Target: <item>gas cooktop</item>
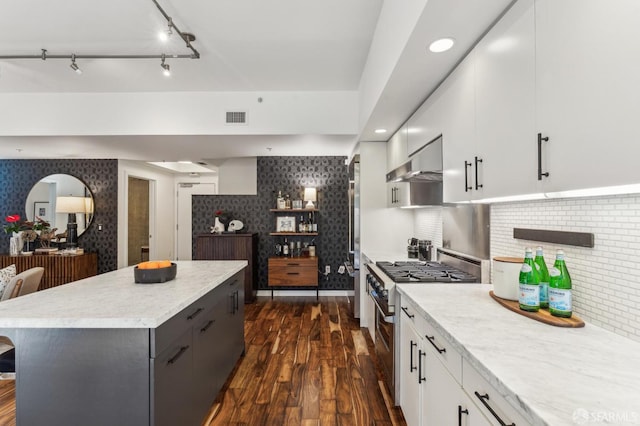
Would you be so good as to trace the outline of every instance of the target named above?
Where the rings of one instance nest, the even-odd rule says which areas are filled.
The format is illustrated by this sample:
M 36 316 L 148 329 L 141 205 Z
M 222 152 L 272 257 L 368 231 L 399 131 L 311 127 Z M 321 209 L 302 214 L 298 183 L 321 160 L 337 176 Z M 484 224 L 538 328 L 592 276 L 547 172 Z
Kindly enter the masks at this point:
M 456 268 L 437 262 L 404 261 L 400 262 L 394 262 L 380 261 L 375 264 L 395 282 L 405 283 L 406 282 L 430 282 L 453 283 L 473 283 L 477 282 L 477 277 L 464 272 Z

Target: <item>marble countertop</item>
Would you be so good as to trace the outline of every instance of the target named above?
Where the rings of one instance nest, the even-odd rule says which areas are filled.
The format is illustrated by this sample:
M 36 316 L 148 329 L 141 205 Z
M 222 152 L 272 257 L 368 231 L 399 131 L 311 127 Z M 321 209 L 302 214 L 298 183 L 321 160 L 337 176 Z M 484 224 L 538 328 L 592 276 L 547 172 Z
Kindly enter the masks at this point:
M 175 279 L 166 283 L 146 284 L 135 284 L 133 267 L 129 267 L 74 282 L 5 301 L 0 303 L 0 328 L 155 328 L 197 300 L 247 266 L 248 261 L 177 261 L 177 275 Z
M 576 329 L 555 327 L 521 316 L 501 306 L 488 295 L 492 285 L 444 284 L 421 285 L 397 284 L 398 290 L 417 304 L 424 316 L 461 354 L 490 383 L 526 418 L 532 418 L 535 425 L 615 424 L 640 424 L 640 344 L 588 323 L 585 327 Z

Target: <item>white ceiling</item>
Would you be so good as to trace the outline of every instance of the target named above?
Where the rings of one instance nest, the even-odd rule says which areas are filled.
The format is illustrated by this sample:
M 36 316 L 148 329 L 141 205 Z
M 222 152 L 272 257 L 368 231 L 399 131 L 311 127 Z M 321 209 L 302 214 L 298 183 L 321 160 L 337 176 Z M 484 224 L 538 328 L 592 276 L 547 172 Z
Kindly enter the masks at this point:
M 103 59 L 80 59 L 76 62 L 84 72 L 78 76 L 69 68 L 70 60 L 0 60 L 0 97 L 5 93 L 167 92 L 300 91 L 358 91 L 383 0 L 214 0 L 158 0 L 180 30 L 196 34 L 197 40 L 192 44 L 201 54 L 201 59 L 167 59 L 173 72 L 170 78 L 163 77 L 158 59 L 107 60 Z M 359 135 L 119 136 L 19 137 L 5 136 L 0 138 L 0 158 L 87 158 L 88 148 L 92 158 L 123 158 L 133 160 L 180 160 L 193 151 L 199 158 L 212 159 L 234 156 L 285 155 L 349 155 L 356 140 L 386 140 L 418 106 L 511 0 L 429 0 L 379 99 Z M 107 2 L 91 0 L 32 0 L 28 1 L 0 0 L 0 55 L 40 55 L 40 49 L 46 48 L 49 54 L 182 54 L 190 52 L 175 35 L 166 46 L 156 38 L 159 31 L 166 29 L 166 22 L 151 0 L 111 0 Z M 458 42 L 452 51 L 438 56 L 424 53 L 429 40 L 443 35 L 454 36 Z M 391 132 L 382 136 L 372 133 L 375 127 L 387 127 Z

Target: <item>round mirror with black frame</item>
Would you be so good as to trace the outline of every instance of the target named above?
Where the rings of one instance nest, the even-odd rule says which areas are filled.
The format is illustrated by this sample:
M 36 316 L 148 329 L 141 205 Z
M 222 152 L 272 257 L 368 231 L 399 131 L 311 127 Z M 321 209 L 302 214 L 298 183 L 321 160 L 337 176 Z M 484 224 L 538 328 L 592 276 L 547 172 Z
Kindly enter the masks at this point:
M 64 242 L 66 248 L 74 248 L 77 244 L 77 238 L 84 233 L 89 226 L 93 218 L 94 206 L 94 200 L 90 190 L 81 180 L 73 176 L 65 174 L 54 174 L 43 178 L 33 186 L 26 200 L 25 209 L 27 220 L 36 224 L 48 223 L 50 225 L 41 230 L 40 238 L 43 245 L 49 241 Z

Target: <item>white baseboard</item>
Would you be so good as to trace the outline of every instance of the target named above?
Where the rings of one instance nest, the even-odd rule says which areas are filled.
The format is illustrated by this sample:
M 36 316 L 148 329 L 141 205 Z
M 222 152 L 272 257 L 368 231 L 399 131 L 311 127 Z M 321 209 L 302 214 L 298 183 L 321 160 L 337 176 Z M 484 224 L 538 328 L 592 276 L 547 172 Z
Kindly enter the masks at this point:
M 282 297 L 293 296 L 316 296 L 316 290 L 274 290 L 273 293 L 274 296 Z M 354 296 L 354 290 L 319 290 L 319 296 Z M 257 290 L 257 296 L 266 296 L 271 297 L 272 293 L 271 290 Z

